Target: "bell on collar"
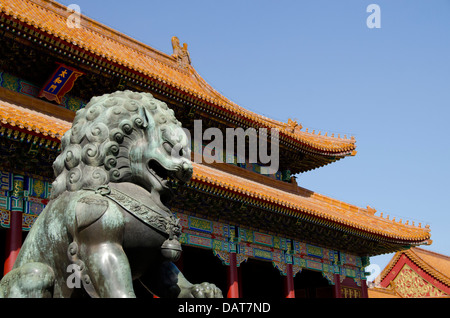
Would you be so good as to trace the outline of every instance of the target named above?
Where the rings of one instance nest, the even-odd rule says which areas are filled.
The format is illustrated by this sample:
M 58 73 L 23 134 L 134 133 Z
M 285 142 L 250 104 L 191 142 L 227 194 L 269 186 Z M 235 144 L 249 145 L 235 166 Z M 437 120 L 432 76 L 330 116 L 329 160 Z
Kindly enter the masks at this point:
M 161 246 L 161 252 L 164 257 L 173 262 L 175 262 L 180 258 L 182 250 L 181 245 L 178 240 L 174 239 L 166 239 Z

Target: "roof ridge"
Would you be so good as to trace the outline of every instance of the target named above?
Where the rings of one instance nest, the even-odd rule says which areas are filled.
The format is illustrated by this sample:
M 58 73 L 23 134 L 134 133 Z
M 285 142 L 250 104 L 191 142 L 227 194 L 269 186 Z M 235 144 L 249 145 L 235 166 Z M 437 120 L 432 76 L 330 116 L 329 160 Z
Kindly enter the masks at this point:
M 367 205 L 366 208 L 361 207 L 355 204 L 345 202 L 334 198 L 327 195 L 321 194 L 311 190 L 297 186 L 306 191 L 310 191 L 312 196 L 326 203 L 345 210 L 353 211 L 357 213 L 366 213 L 366 217 L 384 221 L 388 224 L 401 224 L 412 228 L 428 230 L 429 225 L 424 225 L 423 228 L 421 223 L 416 226 L 413 220 L 410 224 L 406 218 L 403 223 L 403 219 L 395 220 L 395 216 L 391 221 L 388 214 L 384 217 L 384 213 L 380 211 L 380 215 L 375 215 L 377 210 Z
M 411 249 L 414 250 L 415 254 L 417 254 L 417 251 L 420 251 L 420 253 L 424 253 L 426 254 L 435 256 L 441 258 L 446 259 L 450 261 L 450 256 L 440 253 L 433 251 L 418 247 L 415 247 Z

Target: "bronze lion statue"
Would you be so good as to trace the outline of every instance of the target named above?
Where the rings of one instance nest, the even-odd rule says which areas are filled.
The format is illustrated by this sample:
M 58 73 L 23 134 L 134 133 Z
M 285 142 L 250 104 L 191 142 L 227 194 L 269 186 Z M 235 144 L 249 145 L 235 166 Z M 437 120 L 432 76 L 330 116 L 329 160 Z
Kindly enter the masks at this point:
M 120 91 L 92 98 L 85 108 L 78 111 L 71 129 L 66 132 L 62 139 L 62 150 L 53 165 L 56 178 L 52 185 L 50 201 L 33 226 L 21 249 L 13 269 L 0 281 L 0 297 L 7 297 L 136 297 L 132 282 L 138 279 L 142 281 L 150 292 L 160 297 L 201 297 L 221 298 L 223 293 L 212 283 L 191 284 L 173 263 L 181 254 L 181 246 L 178 239 L 181 233 L 181 226 L 167 205 L 172 196 L 171 181 L 186 182 L 190 180 L 193 170 L 190 159 L 189 139 L 167 104 L 154 98 L 151 94 L 128 91 Z

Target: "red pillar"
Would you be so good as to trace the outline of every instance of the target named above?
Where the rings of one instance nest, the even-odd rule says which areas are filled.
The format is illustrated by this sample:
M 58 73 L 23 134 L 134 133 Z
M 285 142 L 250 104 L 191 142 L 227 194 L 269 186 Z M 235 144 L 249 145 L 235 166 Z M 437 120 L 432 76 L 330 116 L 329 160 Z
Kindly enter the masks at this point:
M 238 274 L 239 290 L 239 297 L 241 298 L 243 297 L 242 282 L 242 269 L 239 265 L 239 267 L 237 267 Z
M 338 274 L 334 274 L 334 278 L 335 282 L 333 294 L 334 296 L 334 298 L 342 298 L 341 293 L 340 279 L 340 275 Z
M 295 298 L 294 281 L 292 264 L 286 264 L 286 276 L 284 277 L 285 297 L 286 298 Z
M 22 212 L 10 211 L 10 227 L 7 231 L 6 246 L 6 251 L 4 267 L 4 275 L 11 271 L 14 265 L 16 259 L 19 253 L 22 243 Z
M 361 284 L 362 292 L 361 298 L 368 298 L 368 293 L 367 280 L 363 279 L 365 280 L 361 280 Z
M 228 287 L 227 298 L 239 298 L 239 279 L 238 275 L 237 266 L 236 253 L 230 253 L 230 263 L 227 269 L 228 275 Z

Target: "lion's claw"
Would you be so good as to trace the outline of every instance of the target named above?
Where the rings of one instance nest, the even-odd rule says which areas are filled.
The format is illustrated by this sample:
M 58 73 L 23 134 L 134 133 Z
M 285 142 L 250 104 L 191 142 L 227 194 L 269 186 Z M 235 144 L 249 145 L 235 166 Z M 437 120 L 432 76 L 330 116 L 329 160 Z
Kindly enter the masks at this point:
M 196 284 L 191 287 L 191 293 L 194 298 L 223 298 L 223 296 L 221 290 L 215 286 L 216 285 L 209 283 L 205 282 L 200 284 Z

